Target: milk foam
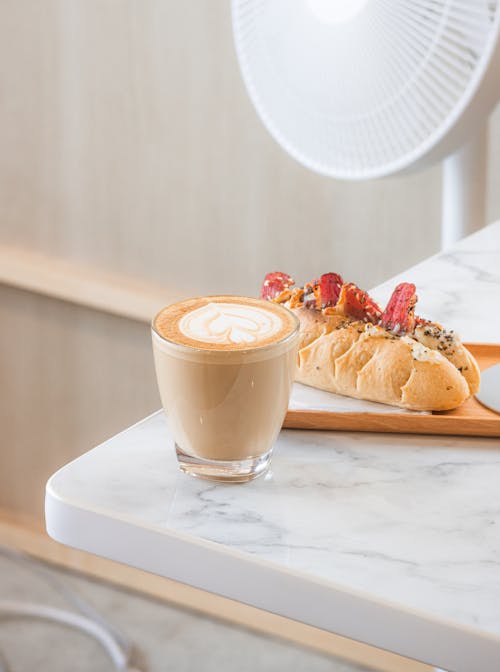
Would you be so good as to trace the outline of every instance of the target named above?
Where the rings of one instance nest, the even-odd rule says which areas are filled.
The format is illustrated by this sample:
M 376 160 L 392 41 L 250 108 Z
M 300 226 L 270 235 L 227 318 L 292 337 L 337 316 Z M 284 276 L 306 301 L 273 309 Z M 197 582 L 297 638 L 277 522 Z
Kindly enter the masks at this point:
M 230 303 L 219 303 L 211 302 L 185 314 L 178 323 L 179 330 L 188 338 L 209 343 L 225 345 L 235 345 L 244 344 L 255 345 L 261 340 L 271 337 L 282 329 L 283 323 L 280 316 L 268 310 L 249 305 Z

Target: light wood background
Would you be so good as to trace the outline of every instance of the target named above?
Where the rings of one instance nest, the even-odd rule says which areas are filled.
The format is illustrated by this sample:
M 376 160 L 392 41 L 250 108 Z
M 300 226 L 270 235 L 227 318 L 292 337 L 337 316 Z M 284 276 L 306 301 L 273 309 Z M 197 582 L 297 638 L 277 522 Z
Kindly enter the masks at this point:
M 268 270 L 287 270 L 300 282 L 332 269 L 368 288 L 438 250 L 441 176 L 439 167 L 403 178 L 348 184 L 317 176 L 293 161 L 273 142 L 259 122 L 243 88 L 234 55 L 228 0 L 43 0 L 0 0 L 0 508 L 39 527 L 43 519 L 43 492 L 47 476 L 60 465 L 159 407 L 146 320 L 156 306 L 178 296 L 219 292 L 257 294 L 262 277 Z M 500 217 L 500 114 L 497 110 L 490 125 L 489 220 Z

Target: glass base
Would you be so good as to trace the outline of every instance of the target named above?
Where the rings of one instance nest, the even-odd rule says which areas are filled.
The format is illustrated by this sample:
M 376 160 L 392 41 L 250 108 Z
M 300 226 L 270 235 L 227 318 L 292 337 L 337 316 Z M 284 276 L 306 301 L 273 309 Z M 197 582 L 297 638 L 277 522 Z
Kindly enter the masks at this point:
M 222 461 L 224 460 L 211 460 L 188 455 L 181 450 L 176 443 L 175 448 L 180 469 L 191 476 L 208 480 L 224 482 L 246 482 L 256 478 L 264 474 L 268 469 L 270 462 L 272 450 L 261 456 L 242 460 Z

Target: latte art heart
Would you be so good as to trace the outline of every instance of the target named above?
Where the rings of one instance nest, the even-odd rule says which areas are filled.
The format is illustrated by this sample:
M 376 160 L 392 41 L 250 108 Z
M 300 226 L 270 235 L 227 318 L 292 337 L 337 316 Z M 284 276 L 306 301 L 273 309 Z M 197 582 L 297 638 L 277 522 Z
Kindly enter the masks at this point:
M 255 345 L 261 340 L 268 338 L 281 330 L 283 325 L 279 316 L 269 310 L 247 305 L 240 305 L 232 303 L 209 303 L 183 315 L 179 323 L 179 329 L 187 337 L 195 340 L 224 345 L 239 344 Z

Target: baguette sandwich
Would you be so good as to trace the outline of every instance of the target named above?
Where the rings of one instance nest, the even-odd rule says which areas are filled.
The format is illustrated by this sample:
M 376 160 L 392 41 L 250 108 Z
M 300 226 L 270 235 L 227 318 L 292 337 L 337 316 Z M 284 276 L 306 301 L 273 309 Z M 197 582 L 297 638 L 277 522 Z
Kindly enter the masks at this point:
M 413 410 L 440 411 L 455 408 L 478 391 L 480 382 L 479 368 L 474 358 L 463 345 L 456 333 L 444 329 L 441 325 L 418 317 L 414 314 L 417 300 L 415 284 L 402 283 L 396 287 L 384 312 L 369 295 L 352 283 L 345 283 L 337 273 L 326 273 L 318 280 L 296 288 L 291 277 L 282 273 L 269 273 L 264 280 L 260 297 L 280 303 L 293 311 L 300 320 L 299 353 L 295 380 L 301 383 L 339 394 L 397 406 Z

